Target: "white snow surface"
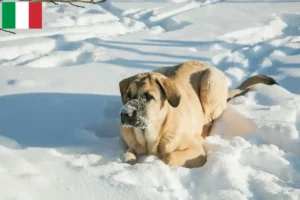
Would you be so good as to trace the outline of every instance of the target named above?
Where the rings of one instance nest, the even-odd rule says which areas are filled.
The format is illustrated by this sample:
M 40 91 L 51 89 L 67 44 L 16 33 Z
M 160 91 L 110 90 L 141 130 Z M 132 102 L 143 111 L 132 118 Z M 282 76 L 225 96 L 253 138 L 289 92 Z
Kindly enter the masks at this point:
M 18 30 L 16 35 L 0 32 L 0 200 L 61 200 L 65 199 L 80 200 L 172 199 L 231 200 L 300 200 L 300 2 L 291 0 L 200 0 L 110 0 L 99 5 L 87 5 L 83 8 L 74 7 L 68 4 L 55 5 L 51 3 L 44 3 L 44 28 L 40 30 Z M 229 101 L 230 109 L 216 123 L 215 133 L 205 139 L 205 147 L 208 153 L 208 161 L 202 168 L 190 169 L 166 166 L 158 159 L 152 156 L 141 158 L 138 164 L 132 166 L 121 162 L 124 148 L 121 142 L 118 124 L 121 105 L 118 82 L 124 78 L 140 72 L 148 71 L 160 66 L 170 66 L 189 60 L 202 61 L 220 68 L 228 76 L 229 87 L 233 88 L 251 75 L 263 73 L 275 78 L 279 85 L 270 86 L 260 85 L 246 95 Z M 256 128 L 248 134 L 231 133 L 233 129 L 243 127 L 243 120 L 253 123 Z M 239 112 L 243 117 L 234 117 Z

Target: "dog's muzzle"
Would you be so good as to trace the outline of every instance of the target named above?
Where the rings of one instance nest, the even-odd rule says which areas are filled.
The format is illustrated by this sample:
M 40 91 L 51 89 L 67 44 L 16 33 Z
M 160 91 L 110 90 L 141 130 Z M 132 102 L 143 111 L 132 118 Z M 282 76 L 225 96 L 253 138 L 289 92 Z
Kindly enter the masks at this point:
M 135 121 L 136 115 L 136 111 L 134 110 L 130 110 L 129 113 L 127 109 L 122 109 L 121 112 L 121 120 L 122 124 L 129 124 L 133 125 L 133 122 Z
M 121 122 L 123 126 L 134 127 L 141 128 L 145 129 L 147 125 L 145 115 L 146 117 L 146 107 L 145 100 L 141 99 L 133 99 L 131 100 L 130 100 L 125 104 L 121 110 Z

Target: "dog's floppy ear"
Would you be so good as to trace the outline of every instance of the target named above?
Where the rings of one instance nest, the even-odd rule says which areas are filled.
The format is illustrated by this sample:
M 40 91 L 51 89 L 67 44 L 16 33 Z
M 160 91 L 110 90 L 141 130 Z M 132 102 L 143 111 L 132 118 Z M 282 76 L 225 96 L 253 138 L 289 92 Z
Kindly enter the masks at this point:
M 160 78 L 156 80 L 157 83 L 160 87 L 163 93 L 166 97 L 169 103 L 172 107 L 177 107 L 179 104 L 181 99 L 181 95 L 174 81 L 168 78 Z
M 119 82 L 119 87 L 121 95 L 123 105 L 124 103 L 125 105 L 127 101 L 126 96 L 126 92 L 129 86 L 129 85 L 135 76 L 131 76 L 131 77 L 126 78 Z

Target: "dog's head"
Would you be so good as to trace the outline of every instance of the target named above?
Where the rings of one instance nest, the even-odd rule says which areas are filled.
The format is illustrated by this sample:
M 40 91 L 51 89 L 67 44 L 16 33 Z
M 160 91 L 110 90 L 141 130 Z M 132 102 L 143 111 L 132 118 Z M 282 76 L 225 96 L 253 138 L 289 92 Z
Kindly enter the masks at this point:
M 153 72 L 149 72 L 136 75 L 125 79 L 120 82 L 119 85 L 122 101 L 124 105 L 121 110 L 121 121 L 123 126 L 134 127 L 145 129 L 149 123 L 153 123 L 163 119 L 166 115 L 168 106 L 176 107 L 179 105 L 181 97 L 180 93 L 176 85 L 173 80 L 162 75 L 158 73 Z

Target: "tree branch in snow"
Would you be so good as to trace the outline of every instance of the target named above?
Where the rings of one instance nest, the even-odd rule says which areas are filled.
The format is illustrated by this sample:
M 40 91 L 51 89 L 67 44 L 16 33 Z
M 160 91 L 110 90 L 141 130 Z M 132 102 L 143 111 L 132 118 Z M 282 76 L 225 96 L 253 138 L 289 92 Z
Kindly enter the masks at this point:
M 60 5 L 52 0 L 49 1 L 55 5 Z
M 70 1 L 69 0 L 69 4 L 70 4 L 76 7 L 85 8 L 84 6 L 81 6 L 74 4 Z
M 1 28 L 0 29 L 0 30 L 8 33 L 15 34 L 17 34 L 15 32 L 6 30 Z
M 60 5 L 56 2 L 63 3 L 67 3 L 71 5 L 77 7 L 84 8 L 86 7 L 74 4 L 75 3 L 83 3 L 94 4 L 98 4 L 106 2 L 108 0 L 20 0 L 18 1 L 29 2 L 40 2 L 53 3 L 55 5 Z M 0 28 L 0 31 L 2 31 L 13 34 L 17 34 L 14 32 L 10 31 Z M 0 3 L 4 1 L 5 0 L 0 0 Z

